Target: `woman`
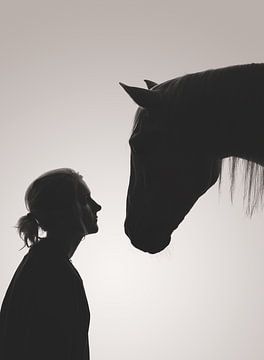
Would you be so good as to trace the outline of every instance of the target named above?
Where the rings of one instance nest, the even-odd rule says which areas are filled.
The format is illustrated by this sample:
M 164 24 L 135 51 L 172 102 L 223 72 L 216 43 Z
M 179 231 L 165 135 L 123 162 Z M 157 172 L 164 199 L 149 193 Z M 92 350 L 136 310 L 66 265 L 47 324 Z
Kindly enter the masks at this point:
M 29 213 L 19 219 L 17 227 L 19 233 L 29 250 L 18 267 L 9 286 L 2 305 L 0 316 L 0 360 L 7 360 L 85 360 L 89 359 L 88 330 L 90 317 L 88 305 L 81 278 L 77 271 L 71 263 L 70 259 L 84 236 L 98 231 L 96 213 L 102 208 L 91 197 L 90 191 L 80 175 L 71 169 L 64 168 L 51 171 L 42 175 L 33 182 L 26 191 L 25 200 Z M 41 229 L 46 232 L 46 237 L 42 238 L 38 235 Z

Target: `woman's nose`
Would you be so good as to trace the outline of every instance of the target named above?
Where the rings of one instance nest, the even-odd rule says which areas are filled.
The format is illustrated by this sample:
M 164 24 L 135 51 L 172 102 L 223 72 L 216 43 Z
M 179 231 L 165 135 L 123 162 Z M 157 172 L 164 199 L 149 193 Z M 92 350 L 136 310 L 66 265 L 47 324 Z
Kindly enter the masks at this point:
M 93 200 L 94 204 L 94 207 L 96 212 L 100 211 L 102 208 L 99 204 L 94 201 Z

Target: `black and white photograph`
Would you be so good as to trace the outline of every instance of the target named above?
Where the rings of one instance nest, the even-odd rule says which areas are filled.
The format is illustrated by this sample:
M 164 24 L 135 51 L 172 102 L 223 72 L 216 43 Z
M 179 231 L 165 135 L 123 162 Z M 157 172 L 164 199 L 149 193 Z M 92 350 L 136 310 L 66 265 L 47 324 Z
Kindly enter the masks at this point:
M 0 226 L 0 360 L 264 360 L 264 70 L 263 19 L 264 5 L 261 1 L 215 0 L 114 1 L 74 0 L 0 0 Z

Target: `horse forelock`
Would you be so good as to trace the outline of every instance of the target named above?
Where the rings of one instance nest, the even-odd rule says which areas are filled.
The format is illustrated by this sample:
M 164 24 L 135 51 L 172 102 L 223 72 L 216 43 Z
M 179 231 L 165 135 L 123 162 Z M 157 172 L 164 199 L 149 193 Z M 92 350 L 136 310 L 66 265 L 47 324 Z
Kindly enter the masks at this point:
M 135 114 L 134 119 L 132 130 L 132 134 L 134 132 L 139 123 L 140 119 L 140 118 L 142 115 L 143 108 L 142 107 L 138 107 L 138 108 Z

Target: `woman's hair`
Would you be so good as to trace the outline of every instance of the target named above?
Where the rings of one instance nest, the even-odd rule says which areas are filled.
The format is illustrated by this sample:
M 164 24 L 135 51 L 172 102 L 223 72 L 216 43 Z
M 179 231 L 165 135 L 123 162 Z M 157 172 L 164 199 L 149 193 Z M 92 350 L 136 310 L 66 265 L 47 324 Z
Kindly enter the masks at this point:
M 78 199 L 79 189 L 81 185 L 82 176 L 77 173 L 73 170 L 68 168 L 60 168 L 45 173 L 32 182 L 25 193 L 25 205 L 29 212 L 27 215 L 21 217 L 18 221 L 17 226 L 18 232 L 27 247 L 30 247 L 40 241 L 39 229 L 46 231 L 57 229 L 69 225 L 66 219 L 67 218 L 67 214 L 79 219 L 79 226 L 80 224 L 80 212 Z

